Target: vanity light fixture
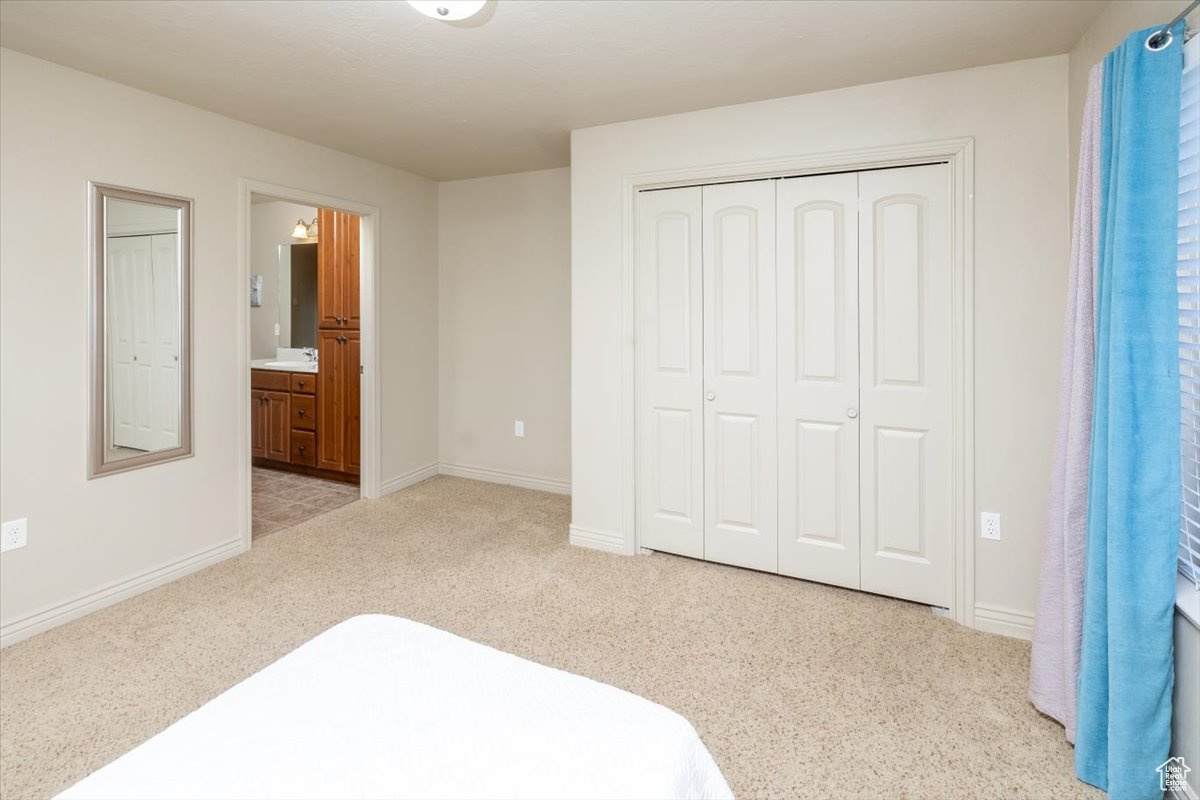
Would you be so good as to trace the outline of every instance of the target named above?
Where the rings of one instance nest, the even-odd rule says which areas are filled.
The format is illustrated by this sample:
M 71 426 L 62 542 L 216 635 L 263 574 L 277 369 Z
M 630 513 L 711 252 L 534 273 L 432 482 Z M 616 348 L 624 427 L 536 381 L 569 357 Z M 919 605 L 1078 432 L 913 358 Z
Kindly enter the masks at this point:
M 311 223 L 305 223 L 303 219 L 298 220 L 292 232 L 291 236 L 296 239 L 317 238 L 318 234 L 318 223 L 315 216 Z
M 477 13 L 486 4 L 486 0 L 407 0 L 408 4 L 421 13 L 432 18 L 447 21 L 457 21 L 465 19 Z

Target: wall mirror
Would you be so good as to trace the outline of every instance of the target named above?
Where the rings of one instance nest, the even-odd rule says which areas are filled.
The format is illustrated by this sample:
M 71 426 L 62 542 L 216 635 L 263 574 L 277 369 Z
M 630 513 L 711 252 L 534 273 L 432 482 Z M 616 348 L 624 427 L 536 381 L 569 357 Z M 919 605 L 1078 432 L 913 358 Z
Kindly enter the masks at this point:
M 279 331 L 278 348 L 317 348 L 317 283 L 318 245 L 314 243 L 279 245 L 278 309 Z
M 90 478 L 190 456 L 192 452 L 190 321 L 191 200 L 92 183 L 91 187 L 90 330 Z

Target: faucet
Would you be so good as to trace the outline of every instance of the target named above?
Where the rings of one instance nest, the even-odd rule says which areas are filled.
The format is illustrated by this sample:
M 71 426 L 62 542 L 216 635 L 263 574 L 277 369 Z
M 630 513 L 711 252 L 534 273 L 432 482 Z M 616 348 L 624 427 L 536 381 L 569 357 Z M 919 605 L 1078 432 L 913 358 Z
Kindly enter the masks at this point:
M 301 349 L 306 360 L 313 363 L 317 363 L 318 359 L 318 352 L 316 348 L 310 347 L 306 347 Z

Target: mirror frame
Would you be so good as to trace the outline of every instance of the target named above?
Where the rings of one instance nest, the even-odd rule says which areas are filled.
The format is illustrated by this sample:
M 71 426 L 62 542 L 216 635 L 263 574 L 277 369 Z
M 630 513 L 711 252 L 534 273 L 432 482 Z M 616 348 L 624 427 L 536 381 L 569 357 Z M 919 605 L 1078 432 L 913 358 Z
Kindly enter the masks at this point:
M 192 281 L 192 199 L 89 182 L 89 247 L 88 280 L 89 374 L 88 424 L 89 447 L 88 475 L 90 479 L 193 456 L 191 311 Z M 113 461 L 107 461 L 107 422 L 109 410 L 107 371 L 108 353 L 106 294 L 107 238 L 105 206 L 107 199 L 125 200 L 175 208 L 179 211 L 180 273 L 180 417 L 178 446 Z

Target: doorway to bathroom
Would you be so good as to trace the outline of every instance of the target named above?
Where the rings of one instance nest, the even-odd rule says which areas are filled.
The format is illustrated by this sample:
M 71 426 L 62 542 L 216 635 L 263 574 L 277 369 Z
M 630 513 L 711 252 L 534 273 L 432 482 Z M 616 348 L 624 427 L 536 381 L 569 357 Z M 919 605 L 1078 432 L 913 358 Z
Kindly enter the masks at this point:
M 246 418 L 244 428 L 246 496 L 243 536 L 247 548 L 254 539 L 301 525 L 363 497 L 378 496 L 378 448 L 373 446 L 378 428 L 374 296 L 377 261 L 377 210 L 308 193 L 246 181 L 243 194 L 242 265 L 247 293 L 241 372 L 245 377 Z

